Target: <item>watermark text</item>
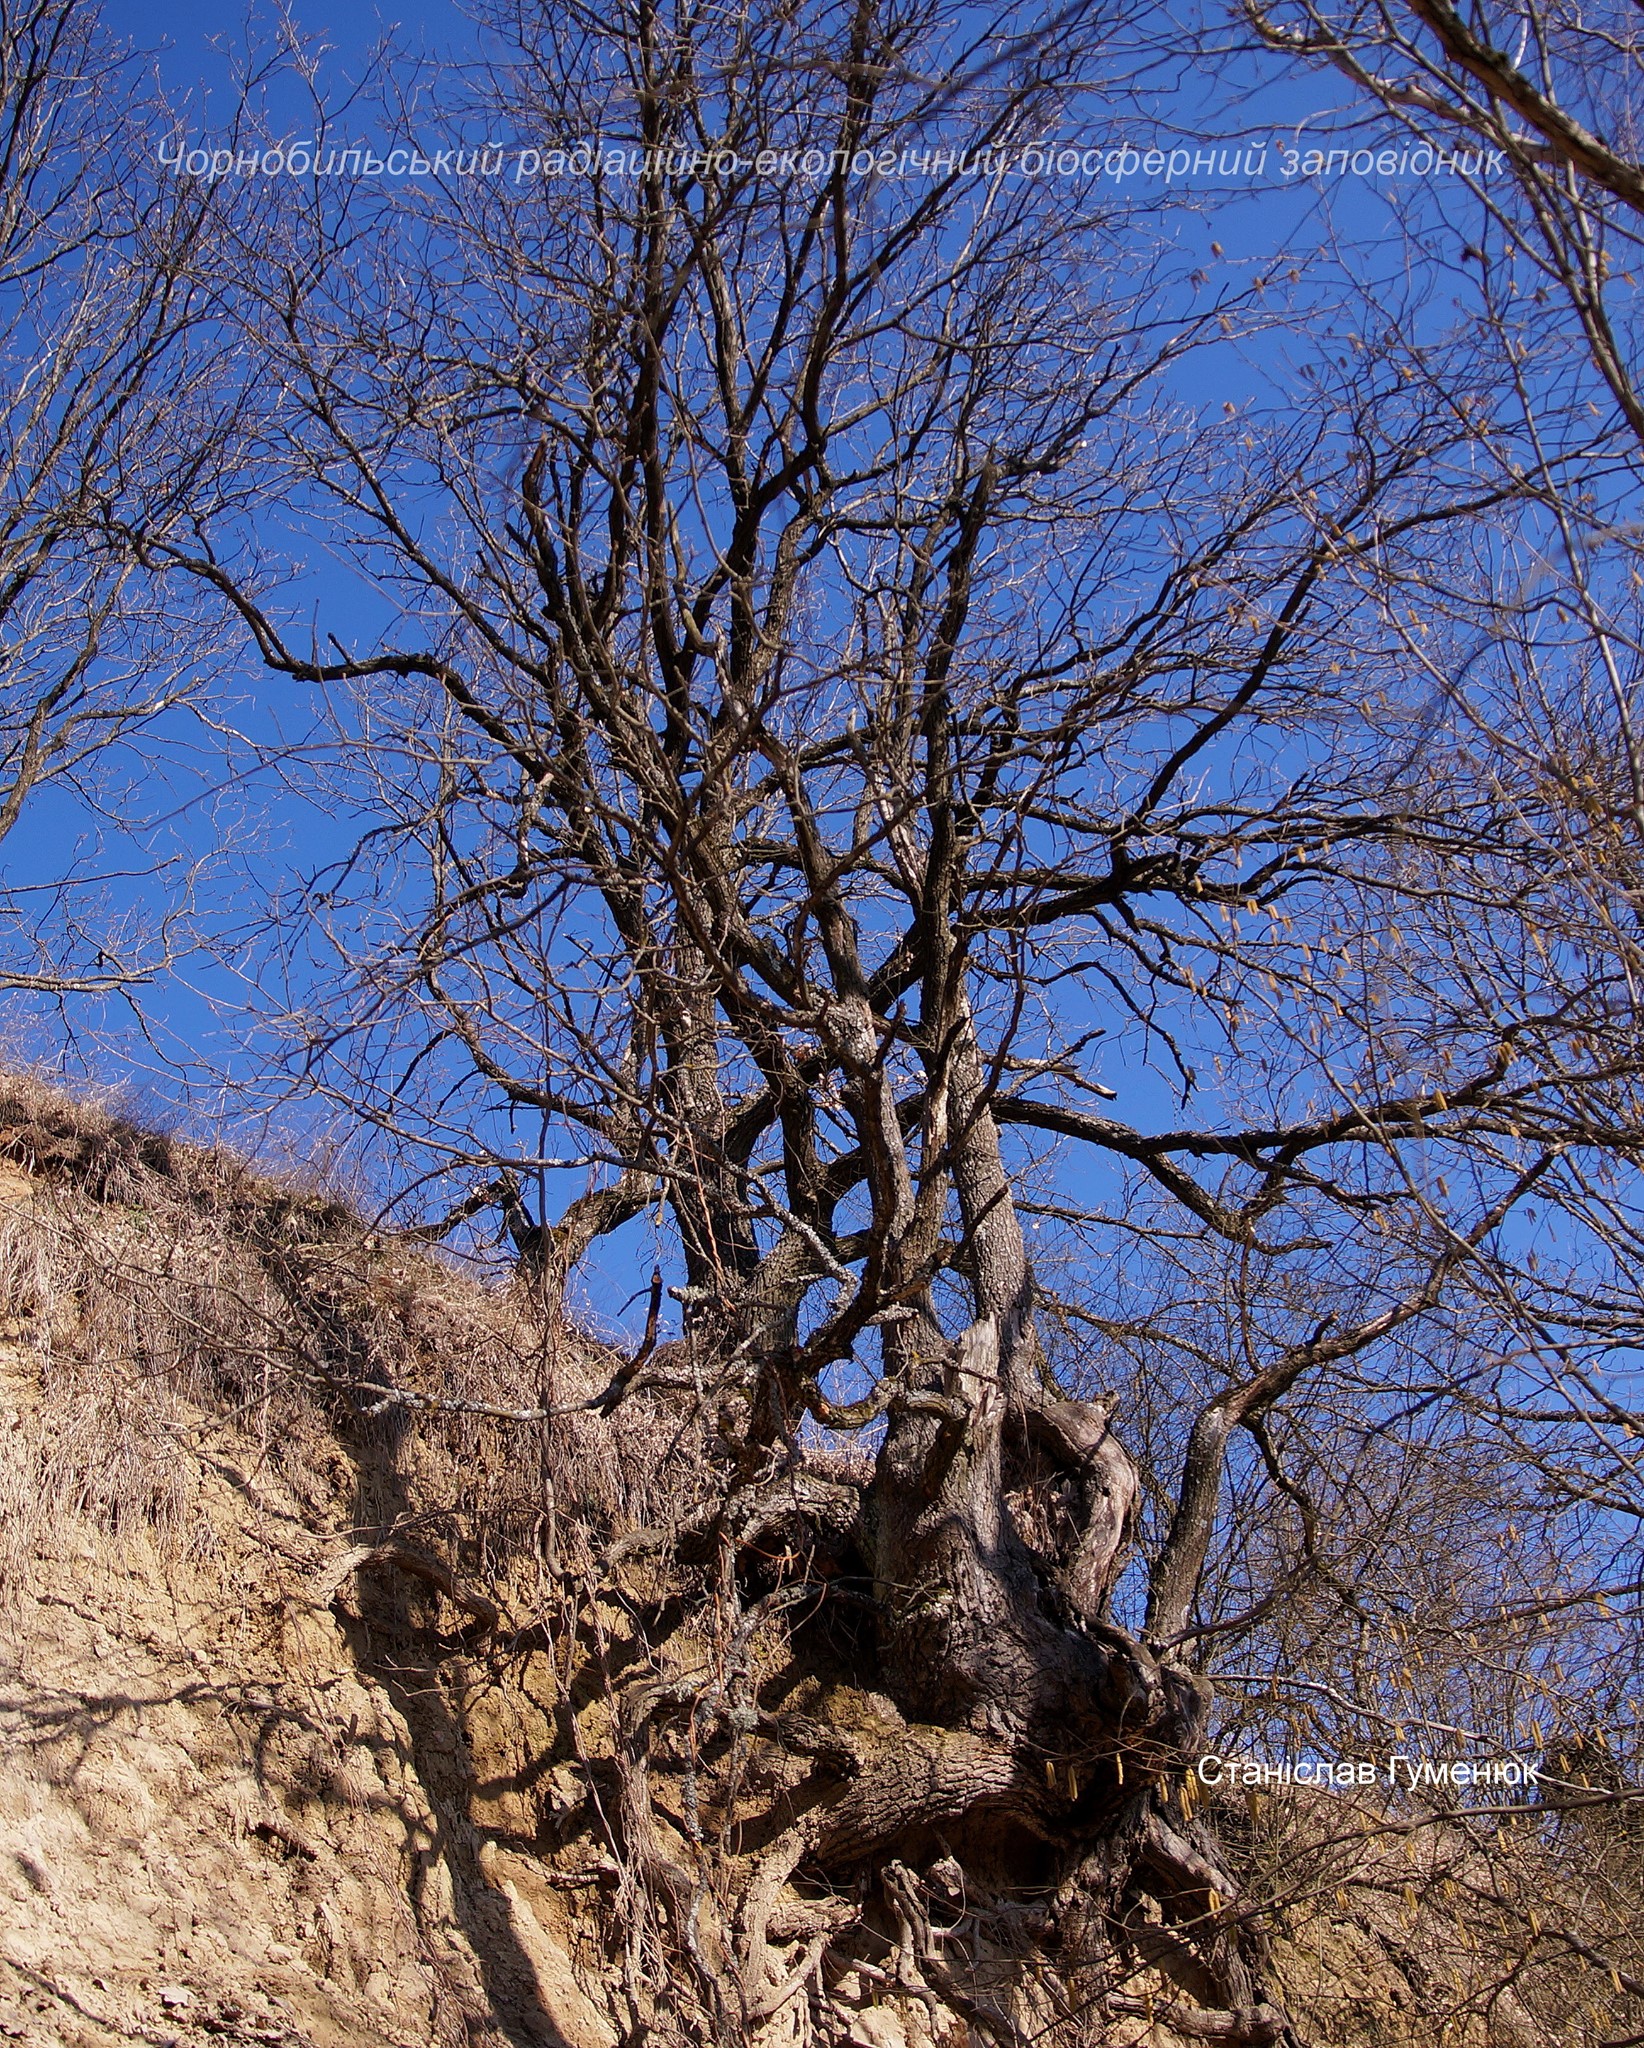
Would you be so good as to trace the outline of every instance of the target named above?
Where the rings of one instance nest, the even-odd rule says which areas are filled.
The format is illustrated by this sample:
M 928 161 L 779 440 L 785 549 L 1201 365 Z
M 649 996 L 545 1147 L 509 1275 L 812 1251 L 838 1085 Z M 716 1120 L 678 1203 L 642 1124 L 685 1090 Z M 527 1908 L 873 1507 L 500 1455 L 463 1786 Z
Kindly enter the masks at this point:
M 1055 180 L 1113 184 L 1253 186 L 1348 178 L 1386 182 L 1449 176 L 1472 180 L 1499 175 L 1506 162 L 1502 150 L 1437 149 L 1425 143 L 1328 149 L 1250 143 L 1141 146 L 1129 140 L 973 147 L 924 145 L 853 150 L 797 147 L 744 153 L 730 148 L 642 148 L 582 140 L 567 146 L 490 142 L 444 147 L 329 142 L 309 138 L 231 147 L 178 134 L 162 139 L 155 154 L 162 174 L 213 183 L 251 179 L 432 181 L 498 180 L 518 190 L 566 179 L 720 182 L 745 179 L 818 184 L 831 180 L 1016 181 Z

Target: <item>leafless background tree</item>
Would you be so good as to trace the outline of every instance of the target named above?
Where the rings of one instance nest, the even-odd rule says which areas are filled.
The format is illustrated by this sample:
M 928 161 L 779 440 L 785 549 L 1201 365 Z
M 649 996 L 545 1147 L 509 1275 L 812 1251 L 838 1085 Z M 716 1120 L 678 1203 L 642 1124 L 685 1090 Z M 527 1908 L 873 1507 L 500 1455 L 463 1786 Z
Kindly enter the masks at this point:
M 1624 1756 L 1601 1780 L 1625 1817 L 1637 1776 L 1637 1275 L 1633 1115 L 1625 1082 L 1639 1043 L 1640 647 L 1640 438 L 1638 26 L 1623 10 L 1420 6 L 1244 8 L 1239 17 L 1265 50 L 1352 86 L 1343 118 L 1380 117 L 1447 151 L 1467 150 L 1474 175 L 1451 180 L 1444 215 L 1429 214 L 1442 289 L 1466 307 L 1474 370 L 1455 395 L 1474 408 L 1479 455 L 1530 511 L 1513 547 L 1492 555 L 1483 574 L 1434 587 L 1406 647 L 1451 706 L 1462 742 L 1540 842 L 1557 887 L 1535 916 L 1539 951 L 1524 965 L 1543 1013 L 1575 1028 L 1604 1085 L 1586 1098 L 1583 1121 L 1597 1148 L 1570 1148 L 1553 1170 L 1537 1227 L 1503 1250 L 1490 1280 L 1508 1371 L 1434 1375 L 1434 1393 L 1469 1413 L 1488 1470 L 1517 1474 L 1529 1510 L 1552 1513 L 1572 1547 L 1493 1594 L 1520 1628 L 1556 1637 L 1530 1674 L 1514 1663 L 1514 1682 L 1542 1695 L 1535 1717 L 1548 1726 L 1577 1722 L 1583 1693 L 1595 1726 L 1583 1739 Z M 1431 380 L 1436 370 L 1412 324 L 1398 345 L 1411 378 Z M 1452 1668 L 1442 1682 L 1461 1693 L 1470 1682 Z
M 128 989 L 177 952 L 181 868 L 171 910 L 144 920 L 129 911 L 131 892 L 97 882 L 147 864 L 131 841 L 131 791 L 153 767 L 142 751 L 162 720 L 190 698 L 211 660 L 210 636 L 189 588 L 138 575 L 125 529 L 165 534 L 187 525 L 202 478 L 222 453 L 230 411 L 222 334 L 210 332 L 199 280 L 190 267 L 209 206 L 202 189 L 154 190 L 146 171 L 149 136 L 141 73 L 80 0 L 39 0 L 0 17 L 0 372 L 4 409 L 0 484 L 0 840 L 12 835 L 26 807 L 52 783 L 69 799 L 55 810 L 62 839 L 45 860 L 35 848 L 0 900 L 0 987 L 54 996 Z

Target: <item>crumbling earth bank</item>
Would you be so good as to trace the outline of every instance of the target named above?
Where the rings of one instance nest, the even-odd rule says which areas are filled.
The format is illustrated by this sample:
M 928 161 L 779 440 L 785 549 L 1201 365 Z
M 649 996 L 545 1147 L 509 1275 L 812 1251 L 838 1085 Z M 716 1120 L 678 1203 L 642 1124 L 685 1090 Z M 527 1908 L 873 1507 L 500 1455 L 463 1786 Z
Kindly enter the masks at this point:
M 220 1454 L 203 1462 L 199 1485 L 213 1547 L 181 1561 L 138 1534 L 117 1540 L 75 1522 L 10 1585 L 0 1644 L 0 2034 L 39 2045 L 242 2040 L 326 2048 L 399 2048 L 444 2041 L 550 2042 L 605 2048 L 617 2035 L 598 1999 L 602 1965 L 591 1932 L 529 1852 L 513 1846 L 522 1750 L 535 1735 L 527 1699 L 475 1687 L 471 1711 L 458 1716 L 437 1683 L 419 1703 L 359 1665 L 346 1618 L 311 1595 L 327 1541 L 269 1479 Z M 30 1428 L 28 1359 L 13 1348 L 5 1358 L 3 1427 L 12 1440 Z
M 663 1997 L 634 2006 L 606 1797 L 617 1724 L 608 1679 L 636 1658 L 623 1601 L 601 1598 L 576 1515 L 544 1531 L 541 1502 L 556 1490 L 505 1425 L 378 1415 L 338 1387 L 382 1375 L 494 1400 L 520 1372 L 520 1305 L 372 1232 L 340 1204 L 262 1183 L 231 1158 L 182 1146 L 16 1081 L 0 1108 L 0 1587 L 0 2038 L 46 2044 L 265 2042 L 287 2048 L 409 2048 L 461 2042 L 608 2048 L 625 2038 L 682 2039 Z M 935 2048 L 925 2009 L 869 1970 L 831 1987 L 852 2039 L 881 2048 Z M 605 1516 L 625 1508 L 617 1433 L 601 1423 L 595 1442 L 559 1441 L 555 1474 L 575 1509 Z M 609 1367 L 566 1341 L 552 1370 L 573 1391 Z M 793 2027 L 780 2011 L 753 2031 L 777 2048 Z M 776 1886 L 769 1937 L 779 1943 L 792 1891 Z M 545 1567 L 541 1550 L 564 1541 L 577 1555 Z
M 677 1429 L 635 1403 L 545 1434 L 475 1410 L 597 1389 L 611 1365 L 566 1331 L 543 1333 L 518 1300 L 373 1232 L 342 1204 L 259 1180 L 229 1156 L 181 1147 L 19 1083 L 0 1106 L 0 1522 L 0 2038 L 62 2048 L 256 2041 L 294 2048 L 750 2043 L 752 2048 L 1168 2047 L 1209 2037 L 1178 1937 L 1144 1917 L 1121 1933 L 1130 1967 L 1118 1991 L 1077 2008 L 1043 1961 L 1071 1938 L 1049 1889 L 990 1882 L 986 1805 L 944 1836 L 942 1784 L 975 1763 L 965 1731 L 910 1726 L 855 1658 L 851 1631 L 734 1628 L 713 1610 L 708 1562 L 659 1555 L 653 1532 L 693 1524 L 690 1491 L 646 1496 Z M 1274 1943 L 1297 2041 L 1328 2048 L 1421 2041 L 1422 2003 L 1379 1927 L 1347 1920 Z M 912 1772 L 937 1820 L 851 1872 L 851 1828 L 873 1837 L 867 1806 Z M 849 1461 L 796 1477 L 794 1498 L 821 1502 L 800 1536 L 822 1546 L 829 1502 L 851 1493 Z M 741 2009 L 713 2005 L 741 1954 L 759 1964 Z M 418 1385 L 448 1406 L 385 1407 L 372 1388 Z M 790 1536 L 773 1522 L 757 1554 L 786 1557 Z M 1486 2033 L 1463 2024 L 1454 2048 L 1484 2048 Z M 713 1724 L 689 1702 L 724 1696 Z

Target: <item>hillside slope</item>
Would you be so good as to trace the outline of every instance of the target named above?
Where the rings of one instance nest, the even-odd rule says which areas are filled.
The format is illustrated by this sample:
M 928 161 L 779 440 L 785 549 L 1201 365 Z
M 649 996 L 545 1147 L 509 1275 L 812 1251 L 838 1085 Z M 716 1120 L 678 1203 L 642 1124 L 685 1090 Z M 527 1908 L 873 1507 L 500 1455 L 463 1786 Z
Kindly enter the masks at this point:
M 643 1585 L 654 1527 L 686 1516 L 682 1434 L 643 1402 L 519 1423 L 484 1409 L 577 1409 L 611 1363 L 508 1289 L 480 1286 L 418 1247 L 376 1235 L 343 1204 L 261 1179 L 230 1156 L 176 1144 L 16 1080 L 0 1094 L 0 2035 L 52 2048 L 252 2041 L 292 2048 L 420 2048 L 460 2043 L 579 2048 L 703 2039 L 698 1987 L 670 1964 L 644 1891 L 691 1863 L 712 1904 L 692 1744 L 645 1751 L 655 1810 L 633 1804 L 635 1705 L 709 1665 L 674 1582 Z M 843 1898 L 794 1878 L 768 1886 L 761 1935 L 792 1981 L 763 2017 L 720 2020 L 720 2038 L 930 2048 L 986 2038 L 1123 2044 L 1212 2038 L 1183 1998 L 1167 1932 L 1137 1922 L 1130 1980 L 1100 2011 L 1063 2012 L 1034 1990 L 1048 1900 L 960 1896 L 948 1858 L 917 1878 L 894 1861 Z M 1495 1907 L 1462 1926 L 1467 1864 L 1377 1833 L 1377 1815 L 1317 1795 L 1229 1813 L 1250 1871 L 1316 1858 L 1320 1879 L 1272 1940 L 1294 2042 L 1526 2047 L 1549 2036 L 1508 1984 L 1469 2003 L 1469 1954 L 1499 1977 Z M 891 1732 L 889 1702 L 854 1686 L 849 1642 L 780 1635 L 750 1650 L 763 1730 L 856 1752 Z M 966 1952 L 968 2024 L 935 1998 L 942 1886 Z M 734 1768 L 773 1812 L 785 1809 L 780 1754 L 752 1748 Z M 721 1839 L 751 1827 L 733 1791 Z M 639 1614 L 673 1616 L 647 1640 Z
M 426 1545 L 401 1540 L 407 1562 L 434 1566 L 444 1531 L 425 1511 L 457 1472 L 449 1444 L 414 1446 L 403 1426 L 334 1427 L 312 1390 L 291 1386 L 289 1289 L 300 1275 L 360 1297 L 329 1305 L 340 1322 L 378 1313 L 386 1350 L 415 1351 L 461 1320 L 471 1368 L 508 1329 L 508 1305 L 368 1236 L 343 1209 L 259 1184 L 232 1160 L 151 1139 L 124 1124 L 25 1087 L 1 1104 L 0 1255 L 7 1318 L 0 1350 L 0 1508 L 0 2035 L 46 2045 L 242 2039 L 322 2048 L 497 2040 L 604 2048 L 617 2034 L 599 2001 L 604 1962 L 577 1886 L 556 1888 L 530 1848 L 551 1805 L 552 1660 L 541 1650 L 499 1661 L 462 1638 L 474 1617 L 402 1567 L 357 1560 L 390 1529 L 423 1516 Z

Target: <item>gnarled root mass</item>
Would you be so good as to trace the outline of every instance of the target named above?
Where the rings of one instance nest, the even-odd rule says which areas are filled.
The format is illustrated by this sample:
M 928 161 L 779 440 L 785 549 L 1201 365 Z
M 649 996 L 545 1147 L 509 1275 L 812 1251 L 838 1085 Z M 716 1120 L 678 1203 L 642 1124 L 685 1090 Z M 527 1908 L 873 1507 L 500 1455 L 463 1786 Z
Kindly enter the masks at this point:
M 864 2041 L 864 2004 L 900 2004 L 905 2034 L 939 2043 L 1096 2043 L 1137 2039 L 1265 2043 L 1286 2039 L 1234 1881 L 1192 1806 L 1188 1768 L 1202 1745 L 1209 1695 L 1192 1673 L 1105 1619 L 1105 1601 L 1127 1533 L 1134 1478 L 1098 1410 L 1057 1397 L 1009 1406 L 994 1331 L 973 1328 L 895 1408 L 873 1472 L 799 1460 L 733 1488 L 719 1510 L 682 1530 L 617 1546 L 630 1612 L 649 1612 L 651 1648 L 621 1692 L 616 1846 L 650 1912 L 662 1978 L 676 1988 L 671 2014 L 649 2013 L 647 2029 L 726 2040 Z M 1030 1505 L 1054 1487 L 1063 1510 L 1054 1542 Z M 677 1991 L 686 1986 L 700 2009 L 693 2027 Z

